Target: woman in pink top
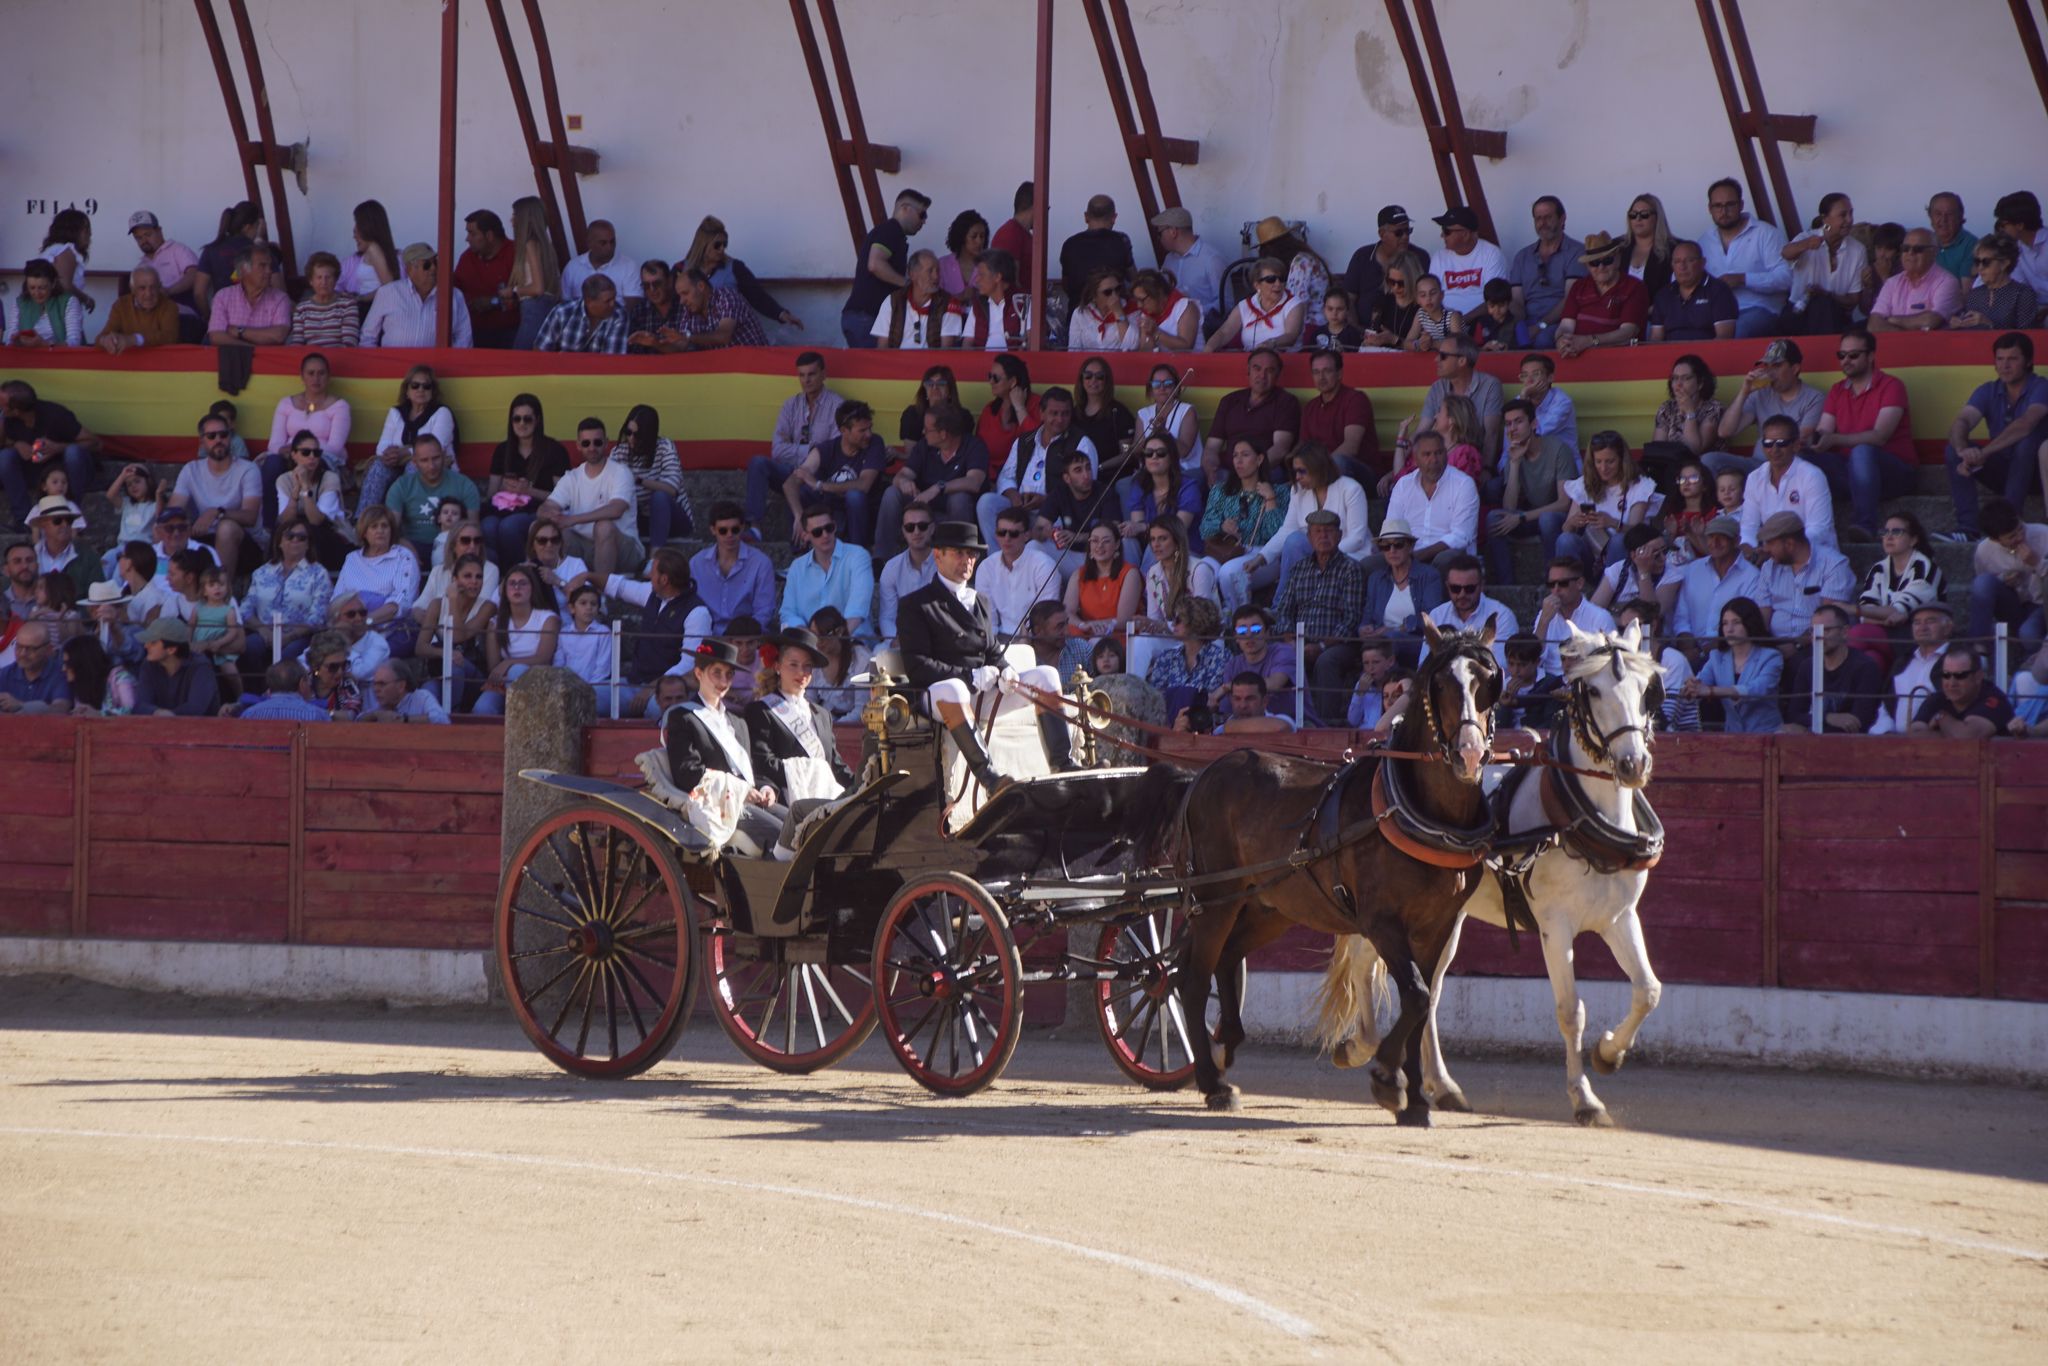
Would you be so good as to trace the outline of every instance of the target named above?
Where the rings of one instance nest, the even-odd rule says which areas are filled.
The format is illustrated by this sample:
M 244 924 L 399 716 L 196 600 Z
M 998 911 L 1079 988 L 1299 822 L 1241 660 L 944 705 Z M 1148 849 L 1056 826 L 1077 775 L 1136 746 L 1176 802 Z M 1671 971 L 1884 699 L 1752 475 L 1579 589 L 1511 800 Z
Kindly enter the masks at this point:
M 301 431 L 312 431 L 319 440 L 326 465 L 338 472 L 346 467 L 346 446 L 352 419 L 349 403 L 329 391 L 330 365 L 324 354 L 310 351 L 301 361 L 302 390 L 278 401 L 266 449 L 258 462 L 266 488 L 272 488 L 289 465 L 291 441 Z M 276 510 L 268 499 L 264 500 L 266 525 L 274 525 Z

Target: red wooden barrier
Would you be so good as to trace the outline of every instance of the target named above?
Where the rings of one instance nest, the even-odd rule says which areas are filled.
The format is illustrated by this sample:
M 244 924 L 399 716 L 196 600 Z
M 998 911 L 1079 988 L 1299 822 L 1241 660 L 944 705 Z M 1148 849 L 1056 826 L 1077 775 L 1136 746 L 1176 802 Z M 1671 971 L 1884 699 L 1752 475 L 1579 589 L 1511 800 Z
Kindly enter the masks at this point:
M 0 717 L 0 933 L 443 948 L 487 947 L 498 864 L 503 732 L 498 727 L 390 728 L 243 722 Z M 2048 748 L 2035 743 L 1790 737 L 1662 737 L 1652 795 L 1670 835 L 1666 855 L 1650 882 L 1642 912 L 1653 961 L 1667 982 L 2048 999 Z M 637 784 L 633 755 L 657 742 L 648 722 L 593 725 L 584 735 L 585 772 Z M 1513 954 L 1502 931 L 1468 925 L 1458 963 L 1464 973 L 1540 976 L 1542 956 L 1532 941 Z M 1258 958 L 1266 970 L 1319 970 L 1329 942 L 1304 932 L 1285 937 Z M 1291 736 L 1299 750 L 1336 757 L 1358 740 L 1350 731 Z M 1605 946 L 1589 938 L 1578 945 L 1578 972 L 1594 978 L 1618 975 Z M 1211 757 L 1235 746 L 1217 736 L 1166 740 L 1191 756 Z M 840 728 L 841 751 L 858 758 L 859 730 Z

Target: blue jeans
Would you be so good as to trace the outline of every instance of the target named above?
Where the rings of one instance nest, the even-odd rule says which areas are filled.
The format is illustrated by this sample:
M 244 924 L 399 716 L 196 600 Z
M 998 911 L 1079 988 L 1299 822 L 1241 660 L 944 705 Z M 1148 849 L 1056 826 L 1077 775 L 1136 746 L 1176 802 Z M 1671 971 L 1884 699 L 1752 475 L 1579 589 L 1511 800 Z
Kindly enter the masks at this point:
M 1505 535 L 1488 532 L 1484 544 L 1487 582 L 1492 585 L 1513 583 L 1513 542 L 1536 535 L 1540 540 L 1545 564 L 1557 554 L 1557 544 L 1566 514 L 1555 509 L 1541 513 L 1534 521 L 1523 521 Z M 1482 523 L 1499 509 L 1488 507 L 1482 513 Z
M 1852 502 L 1854 524 L 1874 534 L 1878 529 L 1881 501 L 1908 495 L 1916 485 L 1916 469 L 1879 445 L 1859 444 L 1845 454 L 1837 450 L 1810 453 L 1805 457 L 1821 469 L 1835 498 Z
M 526 537 L 536 518 L 536 512 L 524 510 L 499 514 L 486 514 L 481 521 L 486 546 L 493 559 L 501 568 L 519 564 L 526 560 Z
M 1779 331 L 1780 308 L 1750 307 L 1741 310 L 1736 321 L 1735 337 L 1739 338 L 1774 337 Z
M 559 301 L 556 297 L 544 295 L 520 299 L 520 320 L 513 342 L 513 349 L 527 351 L 535 349 L 540 331 L 548 315 Z
M 851 349 L 876 349 L 880 342 L 870 334 L 878 314 L 864 314 L 851 309 L 843 309 L 841 316 L 842 335 L 846 346 Z
M 662 489 L 648 489 L 646 549 L 651 550 L 667 544 L 675 535 L 687 535 L 691 529 L 687 517 L 680 515 L 680 506 L 676 496 Z
M 395 468 L 386 465 L 381 458 L 373 458 L 364 471 L 357 506 L 361 510 L 384 504 L 389 488 L 410 465 L 409 459 Z
M 4 487 L 11 511 L 16 519 L 25 522 L 36 500 L 29 490 L 30 475 L 39 479 L 52 462 L 46 459 L 39 465 L 23 459 L 12 445 L 0 450 L 0 487 Z M 64 447 L 61 458 L 70 482 L 70 499 L 80 504 L 94 485 L 95 459 L 84 445 L 71 444 Z
M 1980 536 L 1978 483 L 1983 483 L 1996 490 L 2017 508 L 2021 507 L 2038 480 L 2038 452 L 2042 441 L 2036 436 L 1993 454 L 1973 473 L 1964 471 L 1953 447 L 1946 448 L 1944 454 L 1958 529 L 1973 538 Z
M 1991 652 L 1990 638 L 1994 635 L 1997 623 L 2002 622 L 2009 626 L 2014 637 L 2030 648 L 2040 643 L 2044 633 L 2043 610 L 2023 598 L 1995 574 L 1981 573 L 1972 580 L 1969 595 L 1969 636 L 1979 642 L 1980 652 L 1989 660 Z
M 1618 562 L 1622 557 L 1623 533 L 1616 531 L 1609 535 L 1604 552 L 1597 549 L 1590 537 L 1578 532 L 1560 531 L 1555 538 L 1554 555 L 1560 557 L 1568 556 L 1576 559 L 1586 567 L 1588 580 L 1596 580 L 1608 565 Z
M 766 518 L 769 500 L 801 462 L 802 456 L 786 461 L 771 454 L 749 457 L 746 469 L 746 486 L 744 502 L 744 515 L 747 523 L 758 528 Z

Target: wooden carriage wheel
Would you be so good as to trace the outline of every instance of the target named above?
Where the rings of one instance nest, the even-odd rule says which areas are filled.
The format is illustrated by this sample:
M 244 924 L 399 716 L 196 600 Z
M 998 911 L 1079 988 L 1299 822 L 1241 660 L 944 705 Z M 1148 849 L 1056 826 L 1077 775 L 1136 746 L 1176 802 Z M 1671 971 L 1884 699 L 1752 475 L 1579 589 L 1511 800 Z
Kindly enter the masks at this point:
M 1123 976 L 1097 982 L 1096 1024 L 1115 1064 L 1132 1080 L 1150 1089 L 1166 1091 L 1184 1087 L 1193 1077 L 1195 1065 L 1192 1048 L 1212 1045 L 1216 1021 L 1207 1018 L 1199 1034 L 1188 1027 L 1174 979 L 1185 940 L 1188 918 L 1179 907 L 1159 907 L 1133 920 L 1103 925 L 1103 941 L 1095 956 L 1116 966 Z M 1212 1018 L 1221 1010 L 1213 991 L 1208 1004 Z M 1246 977 L 1240 964 L 1239 989 L 1241 1002 Z
M 706 947 L 705 969 L 713 1012 L 727 1036 L 744 1055 L 770 1069 L 789 1074 L 806 1074 L 831 1066 L 857 1050 L 873 1032 L 877 1018 L 868 964 L 849 965 L 790 962 L 781 948 L 786 941 L 755 940 L 760 956 L 752 956 L 728 934 L 714 934 Z
M 504 986 L 522 1030 L 549 1061 L 581 1077 L 620 1079 L 641 1073 L 668 1055 L 688 1018 L 695 990 L 696 906 L 675 857 L 658 836 L 614 808 L 593 803 L 574 806 L 544 820 L 522 842 L 501 885 L 495 919 L 497 959 Z
M 958 873 L 939 873 L 908 882 L 889 903 L 877 928 L 874 957 L 875 1006 L 886 1041 L 908 1073 L 935 1096 L 962 1097 L 980 1090 L 1000 1075 L 1016 1048 L 1022 1029 L 1022 969 L 1018 947 L 1002 909 L 982 885 Z

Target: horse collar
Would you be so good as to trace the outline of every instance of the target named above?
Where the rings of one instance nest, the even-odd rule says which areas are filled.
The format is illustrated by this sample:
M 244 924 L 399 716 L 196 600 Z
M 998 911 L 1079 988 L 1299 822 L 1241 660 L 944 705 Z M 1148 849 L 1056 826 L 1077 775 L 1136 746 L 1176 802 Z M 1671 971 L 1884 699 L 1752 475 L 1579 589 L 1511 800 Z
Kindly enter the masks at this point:
M 1398 850 L 1420 862 L 1439 868 L 1461 870 L 1477 866 L 1485 858 L 1496 827 L 1490 810 L 1477 825 L 1467 829 L 1450 828 L 1417 810 L 1398 767 L 1402 761 L 1383 759 L 1374 772 L 1371 789 L 1372 809 L 1383 837 Z
M 1560 831 L 1566 853 L 1585 862 L 1599 872 L 1646 871 L 1657 866 L 1664 846 L 1664 828 L 1642 790 L 1630 793 L 1637 830 L 1625 831 L 1606 818 L 1586 797 L 1576 777 L 1560 768 L 1547 768 L 1541 773 L 1539 793 L 1545 820 Z M 1563 763 L 1568 762 L 1568 749 L 1562 731 L 1552 735 L 1552 757 Z

